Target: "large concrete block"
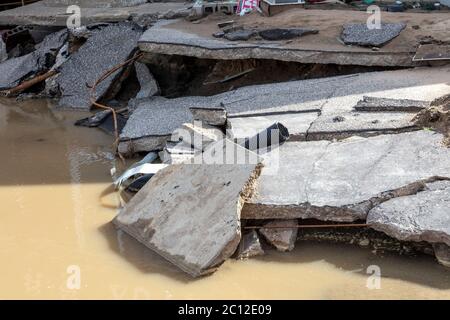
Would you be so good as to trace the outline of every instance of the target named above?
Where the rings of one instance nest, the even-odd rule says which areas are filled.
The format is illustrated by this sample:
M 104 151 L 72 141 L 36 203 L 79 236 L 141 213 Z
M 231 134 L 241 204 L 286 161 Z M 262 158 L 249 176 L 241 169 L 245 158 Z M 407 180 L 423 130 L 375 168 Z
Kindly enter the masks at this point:
M 264 155 L 265 167 L 258 182 L 257 197 L 244 206 L 242 217 L 246 219 L 273 219 L 312 218 L 320 220 L 347 221 L 364 220 L 370 210 L 383 202 L 396 197 L 414 194 L 423 189 L 425 180 L 436 176 L 450 177 L 450 149 L 442 145 L 443 135 L 430 131 L 418 131 L 391 135 L 383 135 L 367 138 L 354 137 L 338 142 L 323 141 L 303 142 L 288 142 L 281 146 L 278 151 Z
M 170 166 L 160 171 L 139 191 L 113 221 L 117 226 L 186 272 L 195 277 L 213 272 L 221 263 L 235 252 L 241 238 L 240 223 L 240 213 L 244 200 L 251 196 L 255 181 L 260 173 L 260 165 L 252 163 L 245 164 L 182 164 Z M 242 156 L 249 156 L 251 152 L 227 140 L 226 143 L 211 145 L 205 152 L 214 160 L 218 160 L 232 149 Z M 202 153 L 197 160 L 204 160 Z

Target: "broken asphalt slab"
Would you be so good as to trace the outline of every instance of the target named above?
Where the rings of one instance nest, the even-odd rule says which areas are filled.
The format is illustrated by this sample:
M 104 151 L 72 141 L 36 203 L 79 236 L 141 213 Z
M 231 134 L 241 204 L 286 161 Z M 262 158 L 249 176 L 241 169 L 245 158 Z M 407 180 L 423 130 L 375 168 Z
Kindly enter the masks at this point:
M 241 238 L 240 221 L 240 213 L 244 200 L 252 195 L 255 181 L 259 175 L 260 164 L 228 164 L 182 164 L 169 166 L 161 170 L 135 195 L 114 220 L 115 225 L 195 278 L 212 272 L 236 251 Z M 227 140 L 213 145 L 206 152 L 219 160 L 231 149 L 241 156 L 248 157 L 251 152 Z M 200 162 L 205 158 L 199 158 Z
M 418 112 L 430 106 L 430 101 L 421 101 L 405 99 L 393 99 L 364 96 L 362 100 L 358 102 L 354 109 L 357 111 L 372 112 L 386 112 L 390 111 L 395 112 Z
M 414 194 L 423 188 L 425 180 L 435 177 L 450 177 L 450 149 L 442 145 L 443 135 L 430 131 L 424 130 L 392 135 L 383 135 L 367 138 L 355 137 L 337 142 L 323 141 L 301 142 L 287 142 L 272 152 L 262 155 L 265 166 L 258 181 L 257 196 L 245 205 L 242 212 L 242 219 L 276 219 L 311 218 L 324 221 L 347 222 L 366 219 L 368 212 L 379 204 L 392 198 Z
M 91 86 L 105 73 L 117 65 L 127 60 L 135 50 L 137 45 L 138 40 L 143 31 L 140 27 L 133 23 L 126 22 L 122 23 L 108 25 L 92 32 L 92 34 L 82 46 L 61 66 L 60 73 L 56 80 L 61 92 L 61 98 L 58 106 L 77 109 L 90 109 L 91 105 Z M 118 78 L 121 73 L 119 69 L 103 81 L 96 86 L 95 99 L 97 100 L 103 97 L 111 86 Z M 122 44 L 117 47 L 117 43 Z
M 45 37 L 42 42 L 36 45 L 36 50 L 26 55 L 7 60 L 0 64 L 0 89 L 3 90 L 12 88 L 18 85 L 23 81 L 29 78 L 49 70 L 52 66 L 59 50 L 66 42 L 68 35 L 67 30 L 65 29 L 51 34 Z
M 341 35 L 341 39 L 348 45 L 355 45 L 373 47 L 380 47 L 382 46 L 396 37 L 400 34 L 402 30 L 406 28 L 406 23 L 381 23 L 380 28 L 369 29 L 367 23 L 362 23 L 360 24 L 348 24 L 343 26 L 343 30 Z
M 323 118 L 314 125 L 315 132 L 323 132 L 324 125 L 329 119 L 329 125 L 339 131 L 352 130 L 364 131 L 358 123 L 350 121 L 356 104 L 369 92 L 376 96 L 392 99 L 405 98 L 412 100 L 432 100 L 448 92 L 449 88 L 447 82 L 449 68 L 420 68 L 404 70 L 367 73 L 319 79 L 295 81 L 271 84 L 242 87 L 232 91 L 212 96 L 193 96 L 168 99 L 155 97 L 141 102 L 139 108 L 130 118 L 122 133 L 119 149 L 121 153 L 144 151 L 161 150 L 173 131 L 185 123 L 195 119 L 211 125 L 223 125 L 229 118 L 229 138 L 240 139 L 252 132 L 256 134 L 276 122 L 282 123 L 290 132 L 292 140 L 303 140 L 310 126 L 319 116 Z M 371 114 L 361 115 L 360 121 L 366 119 L 366 131 L 374 129 L 379 134 L 383 133 L 382 129 L 388 129 L 397 132 L 413 129 L 409 121 L 410 114 Z M 333 119 L 345 113 L 351 117 L 342 123 L 334 123 Z
M 406 241 L 424 241 L 432 243 L 443 243 L 450 247 L 450 177 L 449 180 L 438 181 L 427 183 L 424 189 L 414 194 L 391 199 L 375 207 L 368 213 L 367 222 L 371 228 L 385 233 L 392 237 Z

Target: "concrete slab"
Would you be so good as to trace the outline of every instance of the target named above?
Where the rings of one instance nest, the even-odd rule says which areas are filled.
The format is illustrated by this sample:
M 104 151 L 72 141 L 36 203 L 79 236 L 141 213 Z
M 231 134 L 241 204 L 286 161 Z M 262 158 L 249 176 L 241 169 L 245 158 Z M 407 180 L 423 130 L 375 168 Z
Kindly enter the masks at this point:
M 161 170 L 139 191 L 113 221 L 116 225 L 149 248 L 153 250 L 192 276 L 196 277 L 213 272 L 225 260 L 235 252 L 241 239 L 240 222 L 240 212 L 244 199 L 248 198 L 253 191 L 253 185 L 259 174 L 259 167 L 255 164 L 204 164 L 198 165 L 184 164 L 170 166 Z M 226 153 L 225 149 L 232 145 L 234 150 L 244 156 L 248 156 L 249 151 L 228 141 L 223 147 L 211 146 L 221 157 Z
M 307 140 L 324 140 L 341 139 L 356 135 L 366 137 L 382 134 L 405 132 L 418 129 L 413 120 L 416 114 L 410 113 L 386 112 L 346 112 L 338 114 L 322 115 L 315 120 L 310 126 L 307 131 Z
M 77 109 L 89 109 L 92 104 L 90 99 L 91 94 L 91 90 L 88 86 L 92 86 L 105 72 L 128 59 L 136 49 L 137 41 L 143 31 L 140 27 L 135 24 L 127 22 L 109 25 L 92 32 L 92 34 L 78 51 L 71 56 L 70 59 L 61 66 L 60 73 L 56 80 L 61 91 L 61 98 L 59 101 L 59 106 Z M 118 78 L 121 73 L 120 69 L 102 82 L 97 86 L 95 96 L 97 100 L 103 97 L 111 86 Z M 117 43 L 122 44 L 117 47 Z
M 426 130 L 413 132 L 364 138 L 355 137 L 338 142 L 321 141 L 305 142 L 286 142 L 276 151 L 263 155 L 265 166 L 258 182 L 257 197 L 246 203 L 242 212 L 242 219 L 274 219 L 311 218 L 327 221 L 353 221 L 366 219 L 367 213 L 378 204 L 395 197 L 414 194 L 424 186 L 424 180 L 435 176 L 450 177 L 450 149 L 442 145 L 443 135 Z
M 288 113 L 276 114 L 261 116 L 237 117 L 229 117 L 227 120 L 227 136 L 232 140 L 237 141 L 237 143 L 242 143 L 247 138 L 252 137 L 261 132 L 276 122 L 279 122 L 289 129 L 289 140 L 292 141 L 305 140 L 307 132 L 313 122 L 318 118 L 319 114 L 318 112 L 291 113 L 287 112 Z
M 141 50 L 153 53 L 184 55 L 207 59 L 223 59 L 228 60 L 253 58 L 258 59 L 272 59 L 286 61 L 294 61 L 304 63 L 315 63 L 353 65 L 390 66 L 409 66 L 418 65 L 411 60 L 419 44 L 419 39 L 430 36 L 444 42 L 450 40 L 445 31 L 447 27 L 447 18 L 445 13 L 439 14 L 426 15 L 419 13 L 383 13 L 383 22 L 390 23 L 404 23 L 425 26 L 419 29 L 407 28 L 396 38 L 377 51 L 362 47 L 343 45 L 339 38 L 343 25 L 350 21 L 365 24 L 367 20 L 367 15 L 364 11 L 328 10 L 303 10 L 293 9 L 269 19 L 266 17 L 255 15 L 234 18 L 235 25 L 250 29 L 257 27 L 263 29 L 296 27 L 300 26 L 319 30 L 319 34 L 305 36 L 287 41 L 275 41 L 252 39 L 245 41 L 235 41 L 231 42 L 225 39 L 217 39 L 212 36 L 221 30 L 217 27 L 217 23 L 228 21 L 229 17 L 205 19 L 199 24 L 193 24 L 184 20 L 174 21 L 160 21 L 141 38 L 140 45 Z M 433 20 L 433 25 L 427 25 L 427 19 Z
M 370 226 L 376 230 L 384 232 L 390 236 L 401 240 L 410 241 L 424 241 L 432 243 L 443 243 L 450 247 L 450 178 L 449 180 L 438 181 L 427 184 L 425 189 L 411 195 L 395 198 L 385 202 L 374 208 L 368 213 L 367 222 Z
M 171 2 L 165 3 L 158 2 L 152 3 L 145 3 L 140 5 L 123 7 L 124 6 L 104 7 L 100 7 L 96 1 L 84 1 L 80 3 L 81 11 L 81 24 L 85 25 L 102 22 L 118 22 L 127 20 L 132 18 L 137 21 L 144 18 L 154 21 L 158 20 L 158 16 L 171 10 L 177 10 L 187 7 L 184 3 Z M 68 5 L 56 3 L 52 4 L 44 1 L 40 1 L 31 4 L 13 9 L 0 12 L 0 25 L 30 25 L 59 26 L 63 27 L 67 26 L 67 20 L 70 14 L 66 13 Z M 111 1 L 102 1 L 106 3 Z

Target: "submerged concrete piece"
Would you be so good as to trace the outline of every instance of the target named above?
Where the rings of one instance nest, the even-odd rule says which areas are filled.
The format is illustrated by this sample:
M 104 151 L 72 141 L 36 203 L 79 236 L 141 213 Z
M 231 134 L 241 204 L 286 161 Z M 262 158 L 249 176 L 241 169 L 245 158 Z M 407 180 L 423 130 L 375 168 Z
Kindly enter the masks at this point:
M 265 228 L 261 228 L 259 231 L 269 243 L 273 245 L 277 250 L 282 251 L 291 251 L 294 249 L 296 240 L 297 238 L 298 230 L 297 226 L 298 222 L 295 218 L 290 220 L 278 220 L 272 221 L 264 225 Z
M 418 112 L 430 106 L 430 102 L 428 101 L 415 100 L 405 99 L 395 99 L 383 98 L 364 96 L 362 100 L 358 101 L 357 105 L 353 108 L 357 111 L 374 112 Z
M 42 42 L 36 46 L 36 50 L 26 55 L 7 60 L 0 64 L 0 90 L 8 89 L 19 85 L 22 81 L 34 76 L 50 69 L 60 48 L 63 46 L 67 39 L 68 34 L 66 30 L 61 30 L 45 37 Z
M 167 167 L 159 171 L 135 196 L 125 207 L 113 221 L 116 225 L 149 248 L 153 250 L 192 276 L 196 277 L 213 272 L 221 264 L 235 252 L 241 238 L 240 223 L 240 213 L 244 199 L 250 196 L 253 191 L 253 185 L 260 171 L 257 164 L 203 164 L 199 165 L 185 164 L 180 164 Z M 211 148 L 217 152 L 217 156 L 224 156 L 226 148 L 232 146 L 234 150 L 244 156 L 251 152 L 228 141 L 225 145 L 221 146 L 212 145 Z
M 311 125 L 307 133 L 307 140 L 328 140 L 345 138 L 353 135 L 368 136 L 385 133 L 395 133 L 409 131 L 416 129 L 413 119 L 415 115 L 408 113 L 400 113 L 388 112 L 384 113 L 378 112 L 348 112 L 339 114 L 322 115 L 315 121 Z
M 273 219 L 312 218 L 325 221 L 353 221 L 366 219 L 368 212 L 379 204 L 392 198 L 414 194 L 423 189 L 425 180 L 437 176 L 450 178 L 450 149 L 442 145 L 443 135 L 426 130 L 390 135 L 383 135 L 367 138 L 355 137 L 337 142 L 323 141 L 301 142 L 287 142 L 274 151 L 263 155 L 265 166 L 258 181 L 257 196 L 246 203 L 242 212 L 242 219 Z
M 229 117 L 227 121 L 227 137 L 240 143 L 246 138 L 252 137 L 269 127 L 276 122 L 280 122 L 288 129 L 291 141 L 300 140 L 305 140 L 307 132 L 311 125 L 319 116 L 318 112 L 312 112 L 292 113 L 286 112 L 286 113 L 261 116 L 237 117 Z
M 254 230 L 250 230 L 252 231 L 247 232 L 242 235 L 242 238 L 237 251 L 237 259 L 246 259 L 257 256 L 264 255 L 265 253 L 261 245 L 258 233 Z
M 380 29 L 369 29 L 366 22 L 361 24 L 348 24 L 343 26 L 343 31 L 341 37 L 345 44 L 354 45 L 377 47 L 382 46 L 393 39 L 399 35 L 402 30 L 407 26 L 403 23 L 382 23 Z
M 450 268 L 450 246 L 447 245 L 443 243 L 437 243 L 432 245 L 434 250 L 435 256 L 439 263 L 446 267 Z
M 136 48 L 137 41 L 142 33 L 142 29 L 134 23 L 126 22 L 107 26 L 94 31 L 92 34 L 78 51 L 72 55 L 68 61 L 62 65 L 60 73 L 56 80 L 61 91 L 62 96 L 59 102 L 59 106 L 80 109 L 89 109 L 92 104 L 90 98 L 91 90 L 87 85 L 91 86 L 105 73 L 112 68 L 128 59 Z M 95 97 L 97 100 L 103 97 L 111 86 L 122 73 L 118 70 L 102 82 L 96 88 Z M 120 46 L 116 45 L 120 42 Z
M 408 241 L 425 241 L 433 243 L 444 243 L 450 247 L 450 177 L 449 180 L 438 181 L 427 184 L 425 190 L 416 193 L 411 195 L 395 198 L 385 202 L 374 208 L 368 213 L 367 222 L 370 226 L 376 230 L 381 231 L 397 239 Z

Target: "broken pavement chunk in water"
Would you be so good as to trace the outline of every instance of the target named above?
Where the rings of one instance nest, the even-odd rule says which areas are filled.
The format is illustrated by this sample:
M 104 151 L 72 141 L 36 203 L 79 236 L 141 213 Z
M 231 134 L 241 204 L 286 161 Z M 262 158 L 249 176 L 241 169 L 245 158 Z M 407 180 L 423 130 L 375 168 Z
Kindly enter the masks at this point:
M 213 272 L 221 264 L 235 252 L 241 238 L 240 223 L 240 212 L 244 201 L 252 195 L 255 183 L 260 171 L 260 164 L 251 163 L 243 164 L 209 164 L 204 162 L 200 164 L 186 164 L 172 165 L 159 171 L 133 198 L 113 221 L 118 227 L 192 276 L 196 277 Z M 227 140 L 213 144 L 205 152 L 217 160 L 225 157 L 230 150 L 244 158 L 257 155 Z M 202 154 L 197 156 L 199 161 L 204 159 Z
M 381 204 L 372 209 L 368 214 L 367 219 L 367 223 L 376 230 L 384 232 L 390 236 L 401 240 L 410 241 L 426 241 L 432 243 L 444 243 L 450 247 L 450 180 L 443 180 L 426 184 L 426 189 L 410 195 L 392 199 Z
M 67 39 L 68 34 L 66 29 L 62 29 L 45 37 L 43 41 L 36 46 L 36 50 L 23 56 L 7 60 L 0 64 L 0 90 L 10 89 L 18 85 L 23 81 L 33 77 L 50 69 L 55 61 L 55 58 L 58 53 L 59 49 L 63 46 Z
M 258 33 L 263 39 L 268 40 L 287 40 L 292 39 L 306 35 L 311 34 L 316 34 L 320 31 L 316 30 L 303 28 L 275 28 L 271 29 L 268 29 L 259 31 Z
M 374 47 L 378 47 L 382 46 L 399 35 L 404 28 L 406 27 L 406 23 L 382 23 L 380 29 L 369 29 L 366 23 L 359 24 L 348 24 L 343 26 L 341 37 L 345 44 L 350 45 L 356 45 Z
M 142 34 L 144 30 L 135 24 L 128 22 L 116 23 L 92 31 L 92 35 L 87 40 L 70 58 L 67 62 L 62 65 L 59 75 L 56 80 L 60 88 L 62 96 L 59 102 L 59 106 L 80 109 L 88 109 L 92 106 L 91 99 L 91 91 L 90 87 L 107 71 L 125 61 L 131 56 L 137 46 L 137 42 Z M 95 98 L 98 100 L 103 97 L 114 82 L 118 80 L 122 70 L 118 70 L 103 81 L 96 88 Z M 122 44 L 117 47 L 117 43 Z
M 137 107 L 128 120 L 120 136 L 119 152 L 125 154 L 136 152 L 146 151 L 146 152 L 163 149 L 166 141 L 168 141 L 174 130 L 180 127 L 183 123 L 189 122 L 193 119 L 189 111 L 190 103 L 189 99 L 183 100 L 168 99 L 160 97 L 154 97 L 140 101 Z
M 257 256 L 264 255 L 265 253 L 261 245 L 260 239 L 258 234 L 256 230 L 251 230 L 246 232 L 242 236 L 242 238 L 237 251 L 237 259 L 246 259 Z
M 291 219 L 289 220 L 276 220 L 269 222 L 265 224 L 265 228 L 261 228 L 259 231 L 270 244 L 274 246 L 277 250 L 282 251 L 293 251 L 297 237 L 298 231 L 297 224 L 298 226 L 298 221 L 295 219 Z
M 181 140 L 186 144 L 190 145 L 199 150 L 203 150 L 210 144 L 219 140 L 224 139 L 225 136 L 221 130 L 216 127 L 207 125 L 199 121 L 195 121 L 194 124 L 188 123 L 184 123 L 180 128 L 175 130 L 171 138 L 177 137 Z

